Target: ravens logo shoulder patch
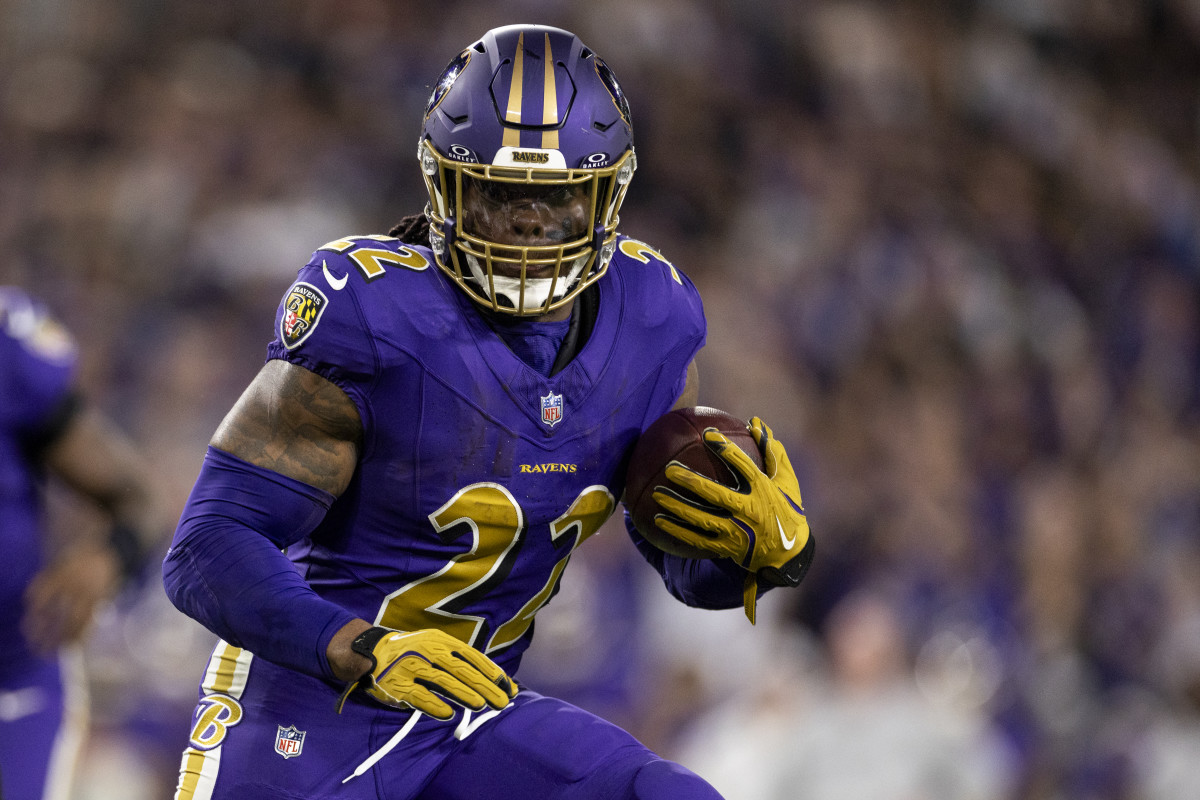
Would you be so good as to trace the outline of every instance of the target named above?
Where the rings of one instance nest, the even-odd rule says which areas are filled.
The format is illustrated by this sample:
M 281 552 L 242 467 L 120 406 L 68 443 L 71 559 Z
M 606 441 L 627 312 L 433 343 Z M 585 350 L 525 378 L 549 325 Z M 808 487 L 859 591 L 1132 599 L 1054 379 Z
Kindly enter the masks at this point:
M 314 285 L 301 281 L 293 285 L 285 298 L 283 314 L 281 318 L 279 334 L 283 343 L 287 349 L 291 350 L 301 345 L 315 329 L 328 302 L 324 293 Z

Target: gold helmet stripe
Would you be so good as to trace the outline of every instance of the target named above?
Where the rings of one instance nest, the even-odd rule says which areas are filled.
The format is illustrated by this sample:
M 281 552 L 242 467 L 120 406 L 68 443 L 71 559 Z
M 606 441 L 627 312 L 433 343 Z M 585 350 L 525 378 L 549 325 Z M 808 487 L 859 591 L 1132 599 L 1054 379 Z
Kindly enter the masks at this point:
M 518 38 L 508 101 L 505 117 L 505 122 L 516 125 L 521 123 L 521 109 L 523 97 L 523 55 L 524 51 L 523 40 L 523 31 Z M 520 147 L 520 133 L 517 128 L 505 127 L 503 139 L 503 146 Z
M 543 110 L 542 125 L 555 125 L 559 123 L 559 113 L 558 109 L 554 67 L 554 61 L 549 33 L 545 37 L 545 57 Z M 543 132 L 541 147 L 547 149 L 557 149 L 559 145 L 558 130 L 548 130 Z

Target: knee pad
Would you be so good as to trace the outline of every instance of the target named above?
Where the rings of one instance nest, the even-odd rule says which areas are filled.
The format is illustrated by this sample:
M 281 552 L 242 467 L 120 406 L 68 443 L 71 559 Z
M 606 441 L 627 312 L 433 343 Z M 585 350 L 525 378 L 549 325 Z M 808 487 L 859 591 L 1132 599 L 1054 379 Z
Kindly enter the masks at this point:
M 632 785 L 632 800 L 723 800 L 720 794 L 709 784 L 696 774 L 676 763 L 660 759 L 656 759 L 645 764 L 636 771 Z

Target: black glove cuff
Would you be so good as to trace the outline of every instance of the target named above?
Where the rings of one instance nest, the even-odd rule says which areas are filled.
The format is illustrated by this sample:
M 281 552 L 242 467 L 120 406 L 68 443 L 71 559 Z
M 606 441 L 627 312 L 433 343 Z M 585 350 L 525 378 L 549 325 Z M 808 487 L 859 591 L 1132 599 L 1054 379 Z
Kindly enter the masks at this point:
M 374 651 L 380 640 L 394 631 L 380 626 L 373 626 L 357 636 L 350 645 L 353 652 L 370 659 L 374 668 L 376 662 Z
M 808 540 L 802 551 L 779 568 L 771 567 L 763 567 L 758 572 L 758 577 L 776 586 L 787 587 L 794 587 L 800 584 L 812 563 L 815 550 L 815 544 L 814 537 L 810 534 Z
M 382 638 L 395 631 L 379 626 L 373 626 L 357 636 L 350 645 L 352 651 L 370 660 L 371 666 L 361 677 L 348 683 L 341 694 L 336 706 L 336 712 L 340 714 L 348 698 L 356 690 L 370 687 L 374 681 L 373 673 L 379 663 L 374 654 L 374 649 Z

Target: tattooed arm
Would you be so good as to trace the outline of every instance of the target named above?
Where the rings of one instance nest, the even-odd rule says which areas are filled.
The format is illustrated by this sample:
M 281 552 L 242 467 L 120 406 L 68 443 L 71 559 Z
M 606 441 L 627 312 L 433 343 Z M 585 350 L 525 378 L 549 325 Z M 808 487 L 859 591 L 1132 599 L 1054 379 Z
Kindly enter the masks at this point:
M 255 465 L 283 474 L 337 496 L 345 490 L 355 470 L 362 434 L 362 428 L 357 408 L 341 389 L 313 372 L 281 360 L 272 360 L 265 365 L 218 428 L 211 441 L 212 445 Z
M 354 475 L 362 438 L 361 422 L 355 405 L 339 387 L 306 369 L 278 360 L 268 361 L 218 428 L 164 563 L 164 586 L 175 605 L 230 643 L 249 649 L 265 658 L 309 674 L 341 680 L 354 680 L 370 667 L 370 661 L 350 650 L 351 641 L 371 624 L 315 594 L 280 550 L 310 534 Z
M 344 491 L 352 477 L 361 445 L 362 427 L 357 409 L 348 396 L 334 384 L 310 371 L 281 360 L 272 360 L 265 365 L 214 434 L 211 444 L 256 465 L 284 474 L 337 496 Z M 351 650 L 349 645 L 358 634 L 370 627 L 370 623 L 360 619 L 348 623 L 335 634 L 328 647 L 327 655 L 334 674 L 345 681 L 356 678 L 370 666 L 369 661 Z

